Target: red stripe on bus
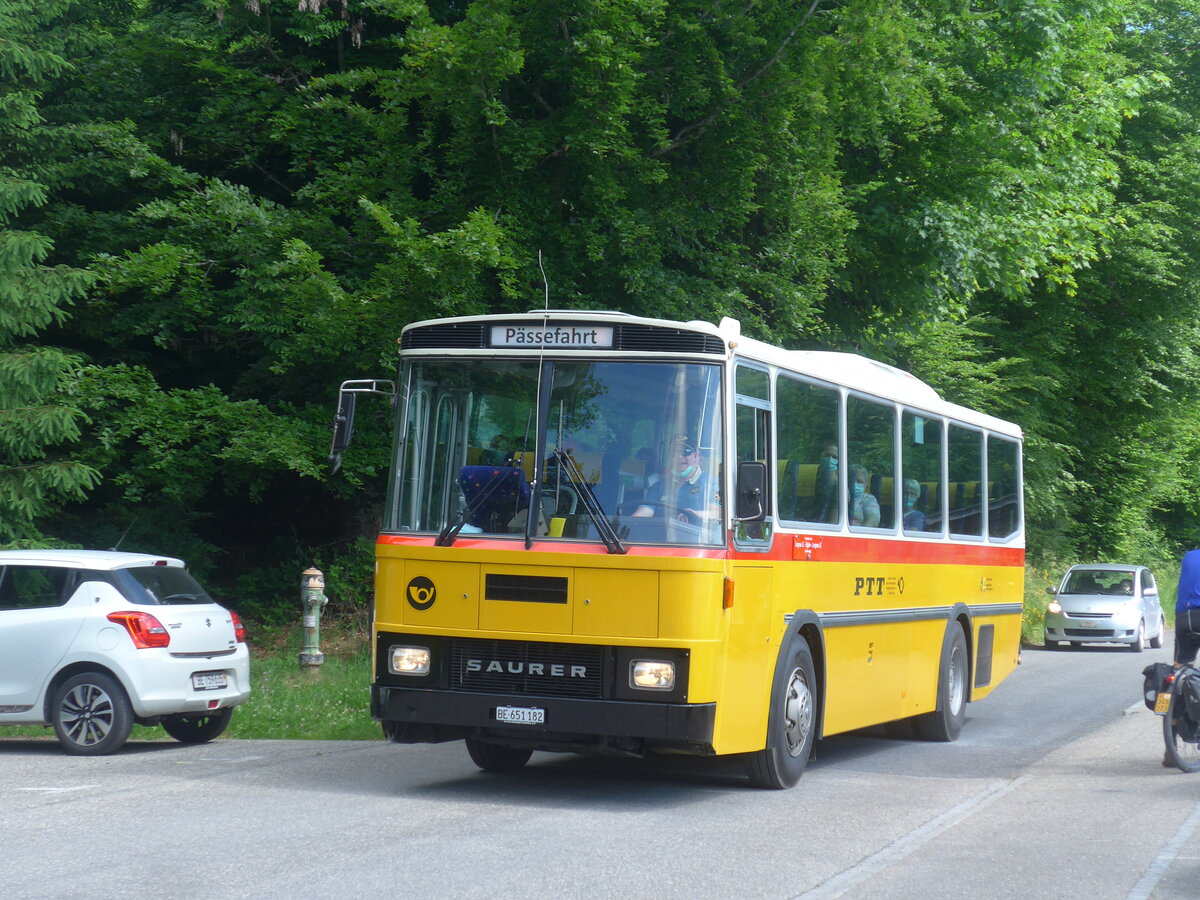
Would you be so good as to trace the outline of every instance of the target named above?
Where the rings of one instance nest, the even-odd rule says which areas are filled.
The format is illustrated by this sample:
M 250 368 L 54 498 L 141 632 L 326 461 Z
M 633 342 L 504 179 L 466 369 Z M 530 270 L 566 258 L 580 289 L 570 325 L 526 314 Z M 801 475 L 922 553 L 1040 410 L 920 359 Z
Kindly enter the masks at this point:
M 769 558 L 783 560 L 805 560 L 831 562 L 861 562 L 976 565 L 1024 566 L 1024 547 L 998 546 L 979 543 L 920 541 L 834 534 L 775 534 L 771 549 L 764 554 L 738 550 L 731 555 L 737 559 Z
M 692 547 L 686 546 L 629 546 L 626 555 L 633 556 L 722 559 L 730 555 L 726 549 L 712 547 Z M 539 553 L 609 555 L 607 548 L 601 543 L 554 540 L 534 543 L 533 550 Z M 464 538 L 460 536 L 454 541 L 453 548 L 494 551 L 526 552 L 523 540 Z M 426 535 L 379 534 L 376 545 L 401 545 L 434 547 L 434 537 Z
M 783 533 L 775 535 L 770 549 L 762 552 L 728 549 L 681 546 L 630 546 L 628 556 L 720 559 L 726 557 L 742 561 L 765 560 L 779 561 L 806 560 L 828 562 L 867 562 L 915 564 L 1024 566 L 1025 548 L 961 542 L 916 541 L 832 534 L 815 534 L 801 535 Z M 607 549 L 600 543 L 555 540 L 534 543 L 538 553 L 608 555 Z M 455 548 L 492 551 L 526 552 L 522 541 L 458 537 Z M 427 535 L 380 534 L 377 540 L 378 545 L 433 546 L 434 537 Z

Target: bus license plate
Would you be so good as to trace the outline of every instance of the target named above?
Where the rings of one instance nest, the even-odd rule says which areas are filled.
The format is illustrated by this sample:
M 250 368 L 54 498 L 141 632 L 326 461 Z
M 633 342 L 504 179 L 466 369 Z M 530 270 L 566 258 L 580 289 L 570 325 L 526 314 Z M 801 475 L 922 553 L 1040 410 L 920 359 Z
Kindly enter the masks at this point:
M 227 677 L 225 672 L 200 672 L 191 675 L 194 690 L 215 690 L 227 688 Z
M 1157 696 L 1154 709 L 1155 714 L 1163 715 L 1167 712 L 1169 707 L 1171 694 L 1168 692 L 1160 692 Z
M 497 722 L 512 724 L 530 725 L 545 724 L 545 710 L 541 708 L 530 708 L 501 706 L 496 708 L 496 718 Z

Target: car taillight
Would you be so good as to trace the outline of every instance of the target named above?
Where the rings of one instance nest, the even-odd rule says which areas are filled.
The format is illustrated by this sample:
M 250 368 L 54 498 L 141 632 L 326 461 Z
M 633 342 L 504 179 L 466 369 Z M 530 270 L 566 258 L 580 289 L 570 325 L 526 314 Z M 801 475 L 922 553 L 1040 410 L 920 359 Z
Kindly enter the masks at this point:
M 127 630 L 135 646 L 139 649 L 160 648 L 170 646 L 170 635 L 158 619 L 149 613 L 137 611 L 112 612 L 107 616 L 108 620 L 121 625 Z
M 235 629 L 235 637 L 237 642 L 242 643 L 246 643 L 246 637 L 245 630 L 240 618 L 236 612 L 230 611 L 231 619 Z

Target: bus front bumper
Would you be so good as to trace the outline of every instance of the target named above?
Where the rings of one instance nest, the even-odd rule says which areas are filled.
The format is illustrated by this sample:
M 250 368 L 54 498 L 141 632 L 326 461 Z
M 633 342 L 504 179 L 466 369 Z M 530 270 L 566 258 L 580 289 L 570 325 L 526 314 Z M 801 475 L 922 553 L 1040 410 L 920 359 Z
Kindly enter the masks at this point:
M 678 704 L 503 695 L 371 685 L 371 715 L 383 724 L 386 736 L 400 743 L 437 742 L 482 735 L 545 749 L 643 744 L 647 748 L 676 748 L 693 753 L 712 753 L 716 704 Z M 497 709 L 532 711 L 522 716 L 543 721 L 519 725 L 497 719 Z

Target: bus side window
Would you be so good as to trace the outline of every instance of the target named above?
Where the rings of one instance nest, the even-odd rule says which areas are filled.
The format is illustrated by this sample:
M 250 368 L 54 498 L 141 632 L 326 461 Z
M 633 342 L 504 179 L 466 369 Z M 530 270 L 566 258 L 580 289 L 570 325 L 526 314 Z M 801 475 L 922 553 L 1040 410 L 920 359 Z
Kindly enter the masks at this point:
M 862 490 L 856 493 L 856 483 L 847 477 L 847 499 L 850 510 L 850 525 L 855 526 L 885 528 L 890 529 L 895 527 L 895 499 L 894 480 L 896 432 L 896 419 L 894 406 L 852 395 L 847 402 L 847 472 L 865 472 L 866 476 L 861 482 Z
M 780 458 L 788 460 L 786 468 L 781 465 L 778 492 L 780 518 L 789 521 L 836 524 L 840 521 L 838 451 L 839 439 L 840 399 L 836 391 L 826 386 L 799 380 L 781 373 L 776 380 L 777 438 Z
M 983 444 L 983 433 L 952 423 L 949 428 L 948 453 L 949 457 L 950 503 L 949 513 L 951 534 L 956 535 L 982 537 L 982 506 L 977 489 L 982 480 Z
M 989 433 L 987 440 L 988 488 L 987 496 L 988 532 L 993 539 L 1006 539 L 1019 532 L 1021 519 L 1020 493 L 1018 487 L 1019 467 L 1019 448 L 1016 442 Z

